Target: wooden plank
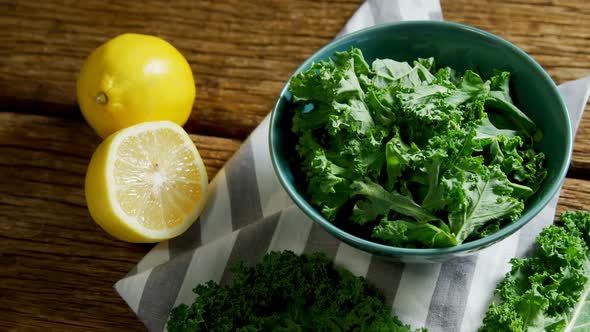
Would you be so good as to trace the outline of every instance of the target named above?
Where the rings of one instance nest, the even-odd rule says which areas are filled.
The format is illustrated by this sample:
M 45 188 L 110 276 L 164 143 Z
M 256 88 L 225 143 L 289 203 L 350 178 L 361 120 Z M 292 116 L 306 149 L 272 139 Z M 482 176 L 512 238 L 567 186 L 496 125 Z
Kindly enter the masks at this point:
M 557 209 L 557 215 L 558 215 L 567 210 L 590 210 L 590 181 L 586 180 L 566 178 L 564 185 L 560 193 L 560 198 Z
M 98 139 L 90 129 L 79 120 L 9 113 L 0 113 L 0 172 L 2 179 L 0 190 L 0 292 L 0 329 L 13 330 L 119 331 L 143 330 L 142 326 L 112 288 L 113 283 L 125 275 L 151 247 L 150 245 L 130 244 L 114 240 L 93 223 L 86 209 L 83 190 L 85 168 Z M 209 174 L 213 176 L 218 166 L 227 160 L 238 147 L 238 141 L 204 136 L 193 136 L 208 166 Z M 587 209 L 590 205 L 590 181 L 566 179 L 558 209 Z
M 18 111 L 30 111 L 37 104 L 50 105 L 42 111 L 63 115 L 76 113 L 75 84 L 78 70 L 86 56 L 97 46 L 118 34 L 131 31 L 161 36 L 177 47 L 188 59 L 196 79 L 197 95 L 194 110 L 187 128 L 192 132 L 217 136 L 245 138 L 270 110 L 282 85 L 297 66 L 316 50 L 333 38 L 362 0 L 246 1 L 237 0 L 175 1 L 173 5 L 155 1 L 122 3 L 98 1 L 83 1 L 64 5 L 63 1 L 23 1 L 0 4 L 0 42 L 3 46 L 0 51 L 0 102 Z
M 87 164 L 92 154 L 100 142 L 100 139 L 85 122 L 79 119 L 65 119 L 36 115 L 26 115 L 9 112 L 0 112 L 0 147 L 4 150 L 3 157 L 10 160 L 13 165 L 25 164 L 30 160 L 36 168 L 43 169 L 49 167 L 46 165 L 61 165 L 62 169 L 55 169 L 58 171 L 74 173 L 80 175 L 85 174 Z M 201 135 L 190 135 L 197 147 L 205 164 L 210 180 L 240 146 L 240 140 Z M 58 180 L 71 182 L 72 180 L 65 176 L 58 176 Z M 81 183 L 68 183 L 72 185 L 84 185 Z M 21 150 L 28 151 L 23 154 Z
M 572 161 L 571 165 L 572 169 L 576 171 L 577 175 L 576 177 L 582 177 L 586 179 L 590 179 L 590 105 L 587 105 L 586 109 L 578 129 L 573 148 Z
M 198 92 L 193 113 L 186 128 L 190 132 L 216 136 L 245 138 L 270 110 L 281 87 L 290 74 L 304 59 L 333 38 L 361 2 L 357 0 L 316 1 L 312 0 L 292 1 L 287 0 L 243 1 L 235 0 L 177 1 L 172 5 L 164 5 L 157 2 L 120 4 L 88 1 L 67 5 L 58 0 L 41 2 L 22 0 L 0 4 L 0 10 L 5 14 L 0 17 L 0 73 L 0 101 L 4 106 L 16 111 L 79 117 L 75 97 L 75 82 L 78 68 L 92 49 L 117 34 L 129 31 L 159 35 L 172 42 L 187 57 L 195 74 Z M 590 8 L 585 0 L 551 2 L 543 1 L 489 1 L 485 3 L 467 0 L 447 1 L 441 2 L 445 19 L 475 26 L 492 32 L 514 43 L 528 52 L 543 65 L 558 83 L 590 74 Z M 572 166 L 590 178 L 590 115 L 586 111 L 574 149 Z
M 100 140 L 82 120 L 66 119 L 4 112 L 0 114 L 0 172 L 2 179 L 0 190 L 0 292 L 0 330 L 41 330 L 118 331 L 143 330 L 142 325 L 112 288 L 114 282 L 124 276 L 150 249 L 152 245 L 130 244 L 113 239 L 99 228 L 91 219 L 87 211 L 84 196 L 84 175 L 91 155 Z M 210 179 L 241 144 L 239 140 L 196 135 L 192 136 L 206 164 Z

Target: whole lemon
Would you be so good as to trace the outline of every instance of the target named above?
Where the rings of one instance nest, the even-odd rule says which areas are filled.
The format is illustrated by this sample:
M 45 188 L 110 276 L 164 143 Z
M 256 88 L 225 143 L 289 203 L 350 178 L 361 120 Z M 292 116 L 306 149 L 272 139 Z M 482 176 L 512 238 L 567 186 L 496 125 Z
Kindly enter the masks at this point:
M 103 138 L 120 129 L 146 121 L 168 120 L 183 126 L 186 122 L 191 112 L 195 96 L 195 84 L 191 69 L 187 61 L 179 51 L 166 41 L 154 36 L 127 33 L 117 36 L 100 46 L 92 52 L 81 67 L 77 83 L 77 97 L 81 111 L 89 125 Z

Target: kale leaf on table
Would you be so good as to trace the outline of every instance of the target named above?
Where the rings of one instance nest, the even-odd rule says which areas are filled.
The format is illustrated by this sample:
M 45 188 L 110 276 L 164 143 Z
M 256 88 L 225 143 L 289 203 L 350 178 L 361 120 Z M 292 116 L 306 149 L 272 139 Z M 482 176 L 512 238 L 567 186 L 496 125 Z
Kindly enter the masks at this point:
M 485 82 L 475 71 L 467 70 L 463 75 L 448 67 L 437 68 L 433 59 L 418 59 L 411 64 L 390 59 L 377 59 L 369 66 L 360 50 L 354 48 L 346 52 L 337 52 L 328 60 L 313 64 L 310 69 L 292 77 L 289 88 L 293 96 L 292 130 L 297 137 L 296 150 L 300 167 L 305 178 L 302 184 L 309 200 L 328 220 L 365 237 L 391 245 L 406 247 L 446 247 L 491 234 L 520 216 L 524 208 L 524 201 L 536 192 L 546 175 L 543 153 L 537 153 L 532 146 L 543 136 L 533 121 L 514 105 L 509 89 L 509 72 L 499 72 Z
M 355 276 L 348 271 L 334 266 L 332 261 L 325 255 L 320 253 L 299 256 L 289 251 L 268 253 L 259 264 L 252 266 L 238 265 L 232 268 L 233 276 L 229 285 L 220 285 L 212 281 L 196 287 L 193 291 L 198 295 L 193 305 L 182 304 L 173 309 L 167 324 L 168 332 L 216 331 L 378 331 L 411 332 L 410 327 L 401 323 L 399 319 L 391 315 L 391 308 L 386 306 L 376 290 L 364 278 Z
M 546 227 L 537 238 L 538 249 L 532 257 L 521 259 L 515 258 L 511 260 L 512 268 L 506 275 L 505 279 L 497 285 L 495 302 L 490 305 L 479 332 L 512 331 L 551 331 L 555 332 L 568 331 L 586 331 L 590 330 L 590 220 L 590 212 L 575 212 L 569 211 L 562 214 L 559 224 Z

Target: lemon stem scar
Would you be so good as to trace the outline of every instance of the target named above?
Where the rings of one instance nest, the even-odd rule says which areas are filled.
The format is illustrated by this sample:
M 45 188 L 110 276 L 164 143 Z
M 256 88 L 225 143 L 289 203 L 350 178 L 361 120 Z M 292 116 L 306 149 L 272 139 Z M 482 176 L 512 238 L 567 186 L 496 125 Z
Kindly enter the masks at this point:
M 96 103 L 101 105 L 105 105 L 108 103 L 108 99 L 107 95 L 103 92 L 102 91 L 98 93 L 95 98 Z

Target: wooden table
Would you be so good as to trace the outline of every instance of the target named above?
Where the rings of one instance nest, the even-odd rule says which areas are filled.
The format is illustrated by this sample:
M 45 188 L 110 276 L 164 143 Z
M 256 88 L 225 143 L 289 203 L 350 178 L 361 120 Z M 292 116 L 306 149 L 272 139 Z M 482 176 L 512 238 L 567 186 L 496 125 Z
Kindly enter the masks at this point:
M 186 127 L 201 152 L 211 178 L 270 110 L 281 87 L 290 74 L 304 59 L 333 38 L 360 4 L 361 0 L 275 0 L 263 1 L 225 0 L 160 2 L 72 1 L 0 1 L 0 330 L 60 330 L 124 331 L 145 329 L 112 288 L 113 283 L 127 273 L 152 246 L 114 241 L 93 223 L 87 211 L 83 191 L 83 181 L 88 160 L 100 140 L 84 122 L 76 105 L 75 82 L 78 69 L 91 50 L 111 37 L 124 32 L 137 32 L 158 35 L 172 42 L 187 58 L 196 77 L 197 97 L 192 115 Z M 558 84 L 590 74 L 590 7 L 586 0 L 552 1 L 447 1 L 442 3 L 445 20 L 469 24 L 490 31 L 518 45 L 544 66 Z M 558 210 L 590 208 L 590 114 L 587 110 L 577 135 L 571 167 L 561 194 Z

